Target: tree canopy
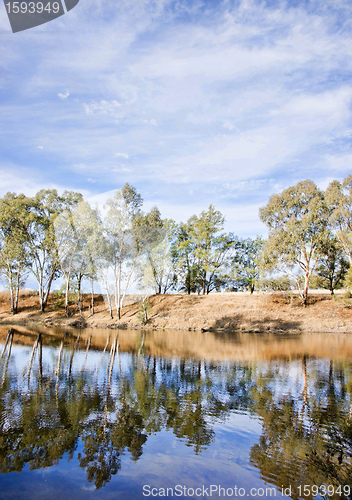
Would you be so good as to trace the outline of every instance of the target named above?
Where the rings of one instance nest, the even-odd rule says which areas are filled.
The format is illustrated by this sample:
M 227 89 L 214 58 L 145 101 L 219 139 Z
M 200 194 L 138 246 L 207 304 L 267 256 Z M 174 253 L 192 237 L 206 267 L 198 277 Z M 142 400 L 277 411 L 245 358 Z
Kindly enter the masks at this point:
M 66 191 L 60 194 L 55 190 L 42 190 L 32 197 L 8 192 L 0 201 L 0 273 L 11 293 L 11 312 L 17 313 L 20 287 L 24 286 L 30 272 L 38 282 L 40 310 L 45 310 L 52 285 L 58 279 L 64 279 L 66 292 L 66 314 L 69 315 L 69 290 L 75 288 L 81 295 L 81 284 L 84 279 L 90 280 L 92 295 L 92 310 L 94 314 L 94 281 L 98 282 L 104 294 L 111 317 L 114 309 L 120 319 L 125 296 L 132 288 L 142 290 L 143 294 L 177 292 L 207 294 L 213 291 L 234 290 L 247 290 L 252 292 L 260 286 L 263 290 L 291 288 L 291 283 L 298 288 L 306 305 L 309 284 L 314 276 L 314 285 L 328 289 L 332 292 L 352 280 L 346 274 L 352 261 L 352 175 L 343 180 L 331 182 L 325 193 L 310 180 L 302 181 L 270 197 L 266 205 L 260 209 L 260 219 L 269 229 L 269 237 L 240 238 L 232 232 L 225 232 L 225 216 L 211 204 L 199 214 L 194 214 L 185 222 L 176 223 L 173 219 L 164 219 L 156 206 L 147 211 L 143 210 L 143 199 L 135 187 L 127 183 L 107 200 L 103 211 L 90 207 L 80 193 Z
M 260 209 L 260 218 L 269 227 L 269 237 L 264 247 L 264 262 L 266 268 L 276 269 L 291 276 L 295 281 L 305 304 L 306 303 L 310 278 L 322 254 L 322 248 L 329 234 L 328 218 L 329 212 L 323 193 L 312 181 L 306 180 L 299 183 L 270 198 L 266 206 Z

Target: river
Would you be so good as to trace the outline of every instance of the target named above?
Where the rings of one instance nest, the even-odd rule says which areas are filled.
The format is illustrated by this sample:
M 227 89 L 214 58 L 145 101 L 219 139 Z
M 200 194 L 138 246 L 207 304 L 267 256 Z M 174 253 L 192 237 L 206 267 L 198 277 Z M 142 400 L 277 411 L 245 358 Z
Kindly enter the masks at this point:
M 352 336 L 335 334 L 264 334 L 164 331 L 68 330 L 1 326 L 0 334 L 0 499 L 135 499 L 163 497 L 190 498 L 352 498 Z

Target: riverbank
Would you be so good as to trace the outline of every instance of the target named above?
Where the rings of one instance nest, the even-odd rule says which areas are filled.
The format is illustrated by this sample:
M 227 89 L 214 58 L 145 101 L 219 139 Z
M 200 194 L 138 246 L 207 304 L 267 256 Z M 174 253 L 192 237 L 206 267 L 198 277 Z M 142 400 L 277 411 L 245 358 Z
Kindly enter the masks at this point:
M 173 294 L 152 296 L 148 298 L 147 323 L 143 325 L 143 315 L 141 311 L 141 297 L 136 295 L 129 296 L 123 309 L 120 321 L 115 316 L 112 320 L 106 309 L 103 296 L 98 294 L 95 298 L 95 315 L 91 314 L 89 310 L 90 296 L 84 297 L 82 317 L 74 304 L 70 306 L 70 317 L 66 318 L 62 299 L 53 294 L 50 298 L 46 312 L 42 314 L 38 309 L 38 295 L 24 290 L 20 297 L 18 314 L 12 316 L 9 311 L 10 307 L 9 293 L 0 292 L 0 324 L 39 324 L 45 326 L 67 326 L 97 328 L 141 328 L 204 331 L 282 332 L 333 332 L 352 333 L 352 299 L 346 297 L 341 293 L 333 297 L 323 292 L 311 293 L 307 307 L 303 307 L 296 295 L 287 293 L 267 294 L 230 293 L 212 294 L 206 296 Z

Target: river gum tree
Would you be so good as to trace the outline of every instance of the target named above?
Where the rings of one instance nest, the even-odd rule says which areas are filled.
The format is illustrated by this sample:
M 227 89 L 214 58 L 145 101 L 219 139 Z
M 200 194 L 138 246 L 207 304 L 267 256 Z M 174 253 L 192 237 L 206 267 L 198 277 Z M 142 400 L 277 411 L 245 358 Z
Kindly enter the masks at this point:
M 11 300 L 11 313 L 16 314 L 18 309 L 19 291 L 23 285 L 28 274 L 28 252 L 26 248 L 26 237 L 25 222 L 27 218 L 28 200 L 23 194 L 7 193 L 0 201 L 0 273 L 5 279 L 7 287 L 9 288 Z
M 266 206 L 260 209 L 260 219 L 269 227 L 269 236 L 263 250 L 263 267 L 269 270 L 275 270 L 286 274 L 293 278 L 299 290 L 302 301 L 306 306 L 310 278 L 323 252 L 323 246 L 329 236 L 328 211 L 323 192 L 318 189 L 314 182 L 306 180 L 286 189 L 282 193 L 271 196 Z
M 143 204 L 143 200 L 134 187 L 126 183 L 124 187 L 118 190 L 114 193 L 113 197 L 108 199 L 105 206 L 108 210 L 106 215 L 103 221 L 107 255 L 105 260 L 107 265 L 103 272 L 105 288 L 108 286 L 109 278 L 108 268 L 111 267 L 113 274 L 113 284 L 115 299 L 115 305 L 118 317 L 120 320 L 124 297 L 131 283 L 136 261 L 139 251 L 134 222 L 136 218 L 140 213 L 140 208 Z M 111 315 L 111 306 L 109 306 Z
M 56 190 L 41 190 L 31 199 L 28 216 L 26 222 L 26 243 L 28 251 L 30 263 L 30 269 L 38 283 L 40 308 L 44 313 L 53 280 L 58 276 L 60 271 L 59 266 L 58 250 L 55 237 L 54 221 L 59 214 L 78 204 L 82 199 L 82 194 L 65 191 L 60 197 Z
M 213 205 L 209 205 L 208 209 L 201 212 L 200 216 L 194 215 L 185 224 L 181 222 L 176 240 L 172 247 L 172 253 L 176 268 L 182 284 L 182 289 L 186 291 L 188 294 L 196 292 L 204 294 L 208 294 L 215 289 L 218 290 L 225 285 L 228 280 L 227 274 L 230 255 L 235 243 L 235 236 L 231 233 L 223 233 L 225 220 L 221 212 L 215 209 Z
M 330 220 L 334 232 L 345 252 L 351 266 L 352 266 L 352 175 L 350 175 L 341 182 L 335 180 L 331 182 L 326 191 L 326 200 L 330 210 Z
M 59 264 L 65 280 L 65 306 L 66 316 L 69 317 L 69 294 L 72 277 L 75 275 L 78 279 L 78 305 L 81 311 L 81 283 L 83 276 L 89 273 L 92 259 L 90 250 L 96 234 L 96 229 L 99 219 L 97 212 L 86 202 L 82 201 L 72 209 L 66 210 L 58 215 L 54 222 L 56 244 Z

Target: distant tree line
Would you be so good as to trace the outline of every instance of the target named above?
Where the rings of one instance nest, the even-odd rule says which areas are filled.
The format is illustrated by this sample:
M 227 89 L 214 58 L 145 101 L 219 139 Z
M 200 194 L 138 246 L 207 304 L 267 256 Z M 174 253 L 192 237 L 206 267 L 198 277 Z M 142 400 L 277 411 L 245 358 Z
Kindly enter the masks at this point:
M 90 310 L 94 314 L 94 286 L 98 282 L 106 298 L 106 305 L 112 318 L 114 308 L 119 319 L 126 294 L 136 286 L 147 294 L 159 294 L 173 291 L 203 294 L 218 291 L 288 290 L 292 287 L 298 288 L 303 302 L 306 304 L 309 286 L 334 290 L 352 282 L 349 270 L 352 260 L 352 176 L 348 176 L 343 182 L 333 181 L 324 193 L 310 180 L 302 181 L 278 194 L 271 196 L 266 206 L 260 209 L 260 217 L 270 230 L 267 240 L 261 237 L 242 239 L 231 232 L 224 232 L 224 216 L 211 205 L 199 214 L 189 218 L 187 222 L 178 224 L 171 219 L 163 219 L 157 207 L 143 213 L 143 199 L 133 186 L 127 184 L 105 203 L 103 210 L 91 207 L 79 193 L 65 191 L 61 196 L 54 190 L 41 190 L 33 197 L 8 192 L 0 201 L 0 271 L 11 296 L 11 311 L 14 315 L 18 311 L 19 292 L 30 274 L 37 280 L 40 308 L 44 313 L 53 284 L 58 278 L 64 281 L 66 312 L 68 316 L 70 291 L 74 288 L 77 292 L 77 304 L 82 307 L 81 289 L 83 280 L 90 283 L 92 301 Z

